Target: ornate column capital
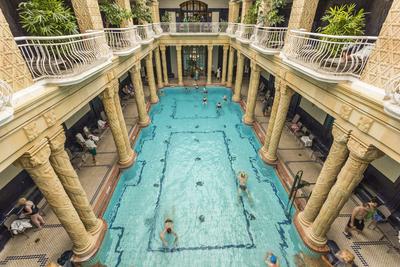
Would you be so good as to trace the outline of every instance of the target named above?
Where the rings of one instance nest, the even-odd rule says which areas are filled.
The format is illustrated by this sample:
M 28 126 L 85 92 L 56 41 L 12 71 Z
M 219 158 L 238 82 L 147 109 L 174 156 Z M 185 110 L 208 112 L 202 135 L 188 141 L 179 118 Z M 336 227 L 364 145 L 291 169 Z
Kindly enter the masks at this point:
M 251 63 L 251 70 L 254 72 L 260 72 L 261 70 L 259 66 L 258 66 L 256 61 L 254 60 L 252 60 Z
M 351 157 L 356 160 L 365 163 L 369 163 L 378 158 L 384 155 L 383 154 L 383 153 L 375 147 L 374 146 L 365 144 L 351 135 L 347 145 L 350 152 L 350 157 Z
M 136 65 L 135 63 L 131 69 L 131 71 L 134 75 L 136 73 L 140 73 L 141 67 L 140 61 L 138 61 Z
M 152 61 L 153 57 L 153 53 L 151 52 L 147 55 L 146 60 Z
M 209 53 L 211 50 L 211 53 L 213 49 L 213 45 L 211 44 L 207 46 L 208 48 Z
M 59 128 L 55 134 L 51 137 L 48 138 L 48 141 L 50 149 L 51 149 L 51 153 L 56 155 L 57 154 L 63 152 L 64 152 L 64 146 L 66 139 L 65 132 L 64 134 L 64 129 L 61 127 L 59 127 Z
M 227 50 L 231 47 L 227 44 L 225 45 L 223 45 L 223 50 L 225 51 L 229 51 Z M 231 49 L 233 49 L 232 46 Z
M 100 95 L 101 98 L 105 100 L 113 99 L 114 97 L 115 91 L 113 87 L 109 84 L 106 88 Z
M 238 50 L 237 55 L 238 60 L 243 60 L 244 59 L 244 55 L 240 52 Z
M 45 164 L 49 161 L 50 153 L 51 153 L 49 145 L 46 139 L 43 139 L 40 143 L 34 146 L 24 153 L 16 162 L 16 164 L 27 170 L 33 169 Z
M 335 142 L 342 143 L 340 144 L 345 144 L 348 142 L 350 134 L 350 131 L 347 130 L 342 127 L 335 122 L 333 124 L 332 130 L 332 134 Z
M 166 50 L 166 46 L 164 45 L 160 45 L 159 47 L 162 52 L 165 52 Z
M 182 45 L 176 45 L 176 49 L 177 51 L 181 51 L 182 49 Z

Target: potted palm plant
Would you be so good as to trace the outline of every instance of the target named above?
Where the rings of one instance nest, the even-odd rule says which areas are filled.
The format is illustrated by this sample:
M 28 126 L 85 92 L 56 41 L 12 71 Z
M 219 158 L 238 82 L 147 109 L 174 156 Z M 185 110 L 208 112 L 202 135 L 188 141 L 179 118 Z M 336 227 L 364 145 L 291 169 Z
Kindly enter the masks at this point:
M 121 27 L 122 22 L 128 20 L 132 18 L 132 13 L 125 9 L 120 7 L 118 4 L 109 2 L 107 1 L 108 2 L 101 3 L 100 6 L 100 11 L 104 14 L 105 18 L 105 20 L 106 28 L 113 27 L 117 27 L 117 28 Z

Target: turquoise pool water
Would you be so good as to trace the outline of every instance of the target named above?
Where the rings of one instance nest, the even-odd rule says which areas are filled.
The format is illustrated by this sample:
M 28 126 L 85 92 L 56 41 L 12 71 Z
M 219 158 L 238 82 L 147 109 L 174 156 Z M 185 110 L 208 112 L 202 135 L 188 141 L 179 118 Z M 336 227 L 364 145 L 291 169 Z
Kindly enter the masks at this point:
M 266 165 L 259 159 L 257 152 L 260 145 L 251 128 L 243 124 L 241 120 L 243 114 L 238 104 L 223 100 L 224 95 L 231 99 L 231 91 L 225 88 L 208 88 L 208 105 L 202 105 L 203 94 L 202 90 L 176 88 L 164 89 L 159 103 L 151 108 L 152 124 L 143 130 L 135 146 L 138 157 L 134 165 L 123 172 L 104 216 L 109 226 L 109 233 L 100 256 L 101 261 L 108 266 L 264 266 L 263 257 L 266 251 L 273 251 L 278 257 L 282 266 L 294 266 L 293 256 L 304 248 L 289 218 L 284 211 L 287 201 L 287 196 L 273 168 Z M 159 236 L 166 216 L 172 217 L 179 240 L 175 247 L 163 248 Z M 250 205 L 247 197 L 237 198 L 237 183 L 236 174 L 240 171 L 244 171 L 249 175 L 248 186 L 253 198 L 254 204 Z M 222 103 L 222 108 L 219 113 L 216 108 L 217 101 Z

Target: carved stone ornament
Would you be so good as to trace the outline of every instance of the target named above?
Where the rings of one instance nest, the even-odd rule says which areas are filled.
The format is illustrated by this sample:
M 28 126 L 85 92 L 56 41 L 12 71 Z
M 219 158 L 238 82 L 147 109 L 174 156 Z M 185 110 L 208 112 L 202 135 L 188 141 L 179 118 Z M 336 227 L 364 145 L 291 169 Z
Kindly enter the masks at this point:
M 348 148 L 350 152 L 351 156 L 358 158 L 358 160 L 364 161 L 369 163 L 370 162 L 382 156 L 383 154 L 382 152 L 373 146 L 362 143 L 354 138 L 355 137 L 350 137 L 348 144 Z
M 349 119 L 351 114 L 353 110 L 351 107 L 344 105 L 343 104 L 340 110 L 339 115 L 339 116 L 345 120 L 348 120 Z
M 373 120 L 373 119 L 363 116 L 359 119 L 357 126 L 360 130 L 366 133 L 369 131 L 374 121 Z
M 110 82 L 114 80 L 115 78 L 114 72 L 113 71 L 109 71 L 107 74 L 108 81 Z
M 39 136 L 39 131 L 37 127 L 37 123 L 35 122 L 33 122 L 23 127 L 25 134 L 27 137 L 29 141 L 33 141 L 35 138 Z
M 43 116 L 48 127 L 54 126 L 57 121 L 57 118 L 55 113 L 54 110 L 49 110 L 51 111 L 46 112 Z

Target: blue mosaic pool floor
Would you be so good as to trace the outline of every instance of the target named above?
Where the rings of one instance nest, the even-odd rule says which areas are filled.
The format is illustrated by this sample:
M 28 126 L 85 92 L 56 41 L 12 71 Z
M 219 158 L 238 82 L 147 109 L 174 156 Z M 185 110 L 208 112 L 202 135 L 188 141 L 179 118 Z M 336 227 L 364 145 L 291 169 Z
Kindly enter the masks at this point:
M 223 88 L 208 88 L 208 105 L 202 105 L 203 91 L 194 89 L 186 90 L 174 88 L 163 90 L 165 95 L 161 97 L 161 101 L 151 109 L 152 124 L 143 130 L 134 148 L 138 153 L 137 162 L 130 168 L 124 171 L 116 188 L 105 215 L 109 228 L 108 238 L 99 257 L 106 266 L 264 266 L 263 257 L 266 251 L 272 251 L 279 257 L 281 266 L 293 266 L 293 256 L 303 248 L 290 219 L 284 212 L 287 196 L 274 170 L 261 162 L 257 154 L 260 145 L 251 128 L 241 122 L 242 113 L 238 104 L 223 100 L 223 95 L 231 96 L 230 90 Z M 163 228 L 164 218 L 172 216 L 175 224 L 175 229 L 179 236 L 178 245 L 164 248 L 159 238 L 159 233 Z M 254 200 L 254 205 L 249 205 L 248 197 L 238 198 L 236 173 L 243 170 L 249 174 L 248 186 Z M 222 111 L 217 111 L 216 102 L 222 102 Z M 198 220 L 202 214 L 204 221 Z

